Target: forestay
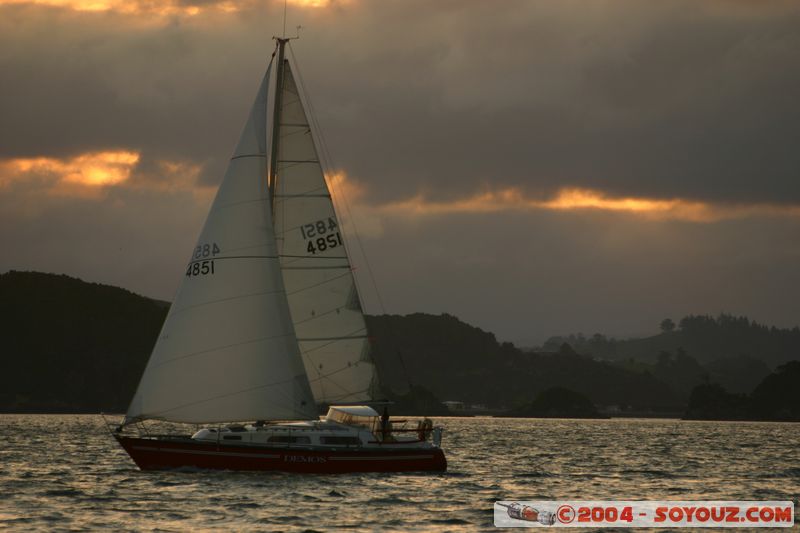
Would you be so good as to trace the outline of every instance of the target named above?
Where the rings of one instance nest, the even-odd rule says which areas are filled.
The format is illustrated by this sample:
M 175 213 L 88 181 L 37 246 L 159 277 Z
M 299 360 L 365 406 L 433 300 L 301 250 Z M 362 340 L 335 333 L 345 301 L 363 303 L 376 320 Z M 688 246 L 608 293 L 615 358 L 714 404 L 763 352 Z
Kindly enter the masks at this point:
M 268 68 L 244 129 L 191 258 L 177 296 L 171 308 L 126 417 L 126 422 L 152 418 L 195 423 L 268 419 L 316 419 L 316 410 L 292 325 L 275 242 L 266 170 L 266 124 L 267 94 L 270 72 Z
M 343 240 L 343 233 L 336 216 L 307 117 L 288 59 L 284 64 L 279 123 L 274 206 L 276 237 L 281 258 L 283 276 L 294 326 L 313 393 L 317 403 L 334 403 L 357 402 L 373 399 L 377 390 L 375 368 L 369 353 L 370 346 L 359 298 Z

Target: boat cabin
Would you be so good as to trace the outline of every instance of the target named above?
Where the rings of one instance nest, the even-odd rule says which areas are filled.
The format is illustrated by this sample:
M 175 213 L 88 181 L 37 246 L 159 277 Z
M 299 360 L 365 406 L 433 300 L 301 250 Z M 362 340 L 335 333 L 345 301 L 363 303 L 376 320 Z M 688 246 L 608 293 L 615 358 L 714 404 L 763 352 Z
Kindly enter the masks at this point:
M 380 428 L 380 415 L 370 406 L 332 406 L 325 417 L 316 421 L 285 422 L 261 424 L 231 425 L 226 427 L 202 429 L 193 435 L 193 440 L 221 442 L 238 441 L 244 444 L 261 444 L 273 446 L 335 446 L 339 447 L 366 446 L 377 443 L 378 438 L 374 432 Z
M 372 407 L 366 406 L 330 406 L 325 420 L 329 422 L 334 422 L 349 426 L 363 427 L 371 431 L 377 428 L 379 424 L 378 421 L 379 415 Z

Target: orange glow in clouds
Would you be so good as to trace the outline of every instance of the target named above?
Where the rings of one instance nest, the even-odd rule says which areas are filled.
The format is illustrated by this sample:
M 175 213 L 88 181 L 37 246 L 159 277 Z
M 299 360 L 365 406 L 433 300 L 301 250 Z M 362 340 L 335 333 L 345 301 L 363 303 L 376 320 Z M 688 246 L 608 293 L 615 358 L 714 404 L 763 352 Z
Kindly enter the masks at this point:
M 161 17 L 185 16 L 190 17 L 203 13 L 216 11 L 226 13 L 236 12 L 245 7 L 258 5 L 249 0 L 236 0 L 198 1 L 196 5 L 189 2 L 183 2 L 179 0 L 160 0 L 156 1 L 146 0 L 0 0 L 0 5 L 28 4 L 67 9 L 80 12 L 113 12 L 128 15 L 143 15 Z M 353 0 L 288 0 L 288 4 L 301 8 L 325 8 L 335 4 L 340 5 L 349 3 Z M 278 4 L 283 8 L 283 0 L 273 0 L 273 3 Z
M 145 0 L 0 0 L 0 6 L 12 4 L 29 4 L 68 9 L 81 12 L 114 12 L 129 15 L 140 15 L 173 16 L 177 15 L 192 16 L 199 14 L 202 10 L 208 8 L 197 5 L 185 4 L 177 0 L 160 0 L 156 2 Z M 226 12 L 239 10 L 234 2 L 217 2 L 207 6 Z
M 119 184 L 127 180 L 130 176 L 131 172 L 140 159 L 139 152 L 119 151 L 90 152 L 70 158 L 62 159 L 45 157 L 31 158 L 20 158 L 0 161 L 0 185 L 4 185 L 14 181 L 37 177 L 45 177 L 54 178 L 62 184 L 72 184 L 90 187 L 100 187 Z
M 420 196 L 404 201 L 387 205 L 386 209 L 393 211 L 404 211 L 424 215 L 455 213 L 483 213 L 512 210 L 526 210 L 539 209 L 564 211 L 571 210 L 596 210 L 633 213 L 658 218 L 672 218 L 696 221 L 706 221 L 715 218 L 713 206 L 705 203 L 679 199 L 654 199 L 630 197 L 610 197 L 599 191 L 580 188 L 563 188 L 550 198 L 542 199 L 526 197 L 521 190 L 514 188 L 507 188 L 494 191 L 488 191 L 468 197 L 444 202 L 431 202 Z
M 138 194 L 177 195 L 189 195 L 200 205 L 209 205 L 216 188 L 197 183 L 203 166 L 187 160 L 172 160 L 152 159 L 144 168 L 140 165 L 142 158 L 140 152 L 127 150 L 109 150 L 105 151 L 89 152 L 66 158 L 45 157 L 0 159 L 0 194 L 10 194 L 35 211 L 45 205 L 43 201 L 46 197 L 65 199 L 75 198 L 99 201 L 107 198 L 116 191 L 134 191 Z
M 446 200 L 432 200 L 420 194 L 408 199 L 372 206 L 364 204 L 365 190 L 339 173 L 329 178 L 329 182 L 358 203 L 358 210 L 366 217 L 395 216 L 404 218 L 458 214 L 476 214 L 515 211 L 533 211 L 542 210 L 572 212 L 586 211 L 611 212 L 658 220 L 675 220 L 704 223 L 758 216 L 781 216 L 800 217 L 800 206 L 759 203 L 734 205 L 679 198 L 663 199 L 656 198 L 611 196 L 600 191 L 584 188 L 562 188 L 550 197 L 534 198 L 525 195 L 521 189 L 511 187 L 494 190 L 488 190 L 465 197 Z
M 345 3 L 347 0 L 288 0 L 289 4 L 301 7 L 322 8 L 327 7 L 333 3 L 340 4 Z
M 714 207 L 706 203 L 681 199 L 655 199 L 628 197 L 610 198 L 597 191 L 588 189 L 568 188 L 560 190 L 554 198 L 541 202 L 542 207 L 557 210 L 582 209 L 594 209 L 637 213 L 652 216 L 658 218 L 675 218 L 693 221 L 706 221 L 716 218 L 714 214 Z

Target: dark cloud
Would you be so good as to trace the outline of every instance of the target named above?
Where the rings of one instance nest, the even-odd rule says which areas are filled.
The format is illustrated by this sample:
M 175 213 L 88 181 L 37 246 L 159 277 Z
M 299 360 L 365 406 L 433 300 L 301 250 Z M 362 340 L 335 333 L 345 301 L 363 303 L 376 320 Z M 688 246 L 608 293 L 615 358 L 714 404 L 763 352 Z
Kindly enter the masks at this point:
M 336 165 L 370 184 L 378 197 L 397 197 L 422 189 L 447 198 L 484 183 L 521 185 L 534 192 L 569 185 L 597 188 L 619 194 L 691 197 L 742 202 L 762 200 L 800 203 L 800 154 L 793 146 L 800 133 L 800 73 L 795 65 L 800 45 L 800 7 L 776 2 L 758 9 L 729 2 L 711 2 L 700 8 L 691 3 L 586 2 L 413 2 L 391 3 L 356 1 L 325 9 L 291 9 L 291 18 L 309 27 L 295 45 Z M 225 16 L 211 10 L 194 17 L 95 14 L 43 7 L 3 6 L 0 106 L 5 125 L 0 132 L 0 151 L 6 156 L 73 153 L 95 148 L 126 147 L 152 152 L 155 157 L 188 158 L 208 164 L 203 181 L 217 181 L 272 46 L 268 37 L 280 28 L 280 5 L 244 3 L 242 12 Z
M 570 185 L 599 188 L 617 194 L 693 197 L 743 202 L 758 200 L 800 201 L 797 174 L 800 157 L 792 142 L 800 134 L 797 117 L 800 106 L 792 95 L 800 91 L 800 73 L 792 66 L 800 48 L 800 8 L 756 18 L 732 16 L 721 10 L 684 9 L 689 4 L 587 3 L 527 4 L 492 15 L 465 9 L 455 13 L 439 10 L 439 31 L 413 32 L 413 39 L 400 39 L 403 50 L 378 48 L 365 65 L 353 65 L 344 58 L 346 83 L 357 86 L 346 97 L 355 117 L 338 131 L 336 152 L 348 158 L 344 165 L 394 197 L 406 189 L 430 188 L 445 196 L 483 182 L 522 185 L 534 190 Z M 314 87 L 327 83 L 317 75 Z M 335 128 L 336 119 L 323 116 Z M 363 149 L 360 159 L 353 146 Z

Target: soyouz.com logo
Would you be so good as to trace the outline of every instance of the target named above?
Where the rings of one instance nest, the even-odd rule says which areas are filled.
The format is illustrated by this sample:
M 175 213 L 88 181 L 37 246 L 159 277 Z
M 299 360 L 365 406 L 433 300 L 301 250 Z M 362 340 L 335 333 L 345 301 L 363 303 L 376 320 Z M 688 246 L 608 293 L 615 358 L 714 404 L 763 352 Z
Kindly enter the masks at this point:
M 670 527 L 731 527 L 744 528 L 767 527 L 792 527 L 794 523 L 794 503 L 790 501 L 518 501 L 497 501 L 494 506 L 494 526 L 501 527 Z

